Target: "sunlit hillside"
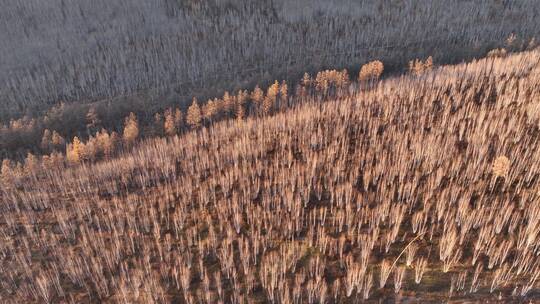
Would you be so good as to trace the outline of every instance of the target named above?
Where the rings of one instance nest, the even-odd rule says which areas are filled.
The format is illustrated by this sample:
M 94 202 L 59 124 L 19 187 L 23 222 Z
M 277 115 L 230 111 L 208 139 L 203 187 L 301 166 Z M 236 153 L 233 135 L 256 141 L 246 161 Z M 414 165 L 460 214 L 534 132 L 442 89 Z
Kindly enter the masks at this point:
M 91 141 L 70 141 L 65 159 L 42 158 L 17 164 L 6 161 L 2 169 L 0 192 L 0 301 L 4 303 L 349 303 L 391 301 L 428 303 L 490 301 L 517 302 L 540 301 L 540 248 L 540 50 L 515 53 L 492 52 L 488 58 L 450 66 L 434 66 L 430 58 L 412 63 L 409 72 L 380 79 L 383 63 L 372 63 L 350 78 L 345 71 L 329 71 L 306 77 L 293 88 L 280 84 L 238 98 L 218 116 L 207 103 L 194 101 L 183 115 L 170 110 L 165 116 L 163 133 L 136 140 L 140 127 L 134 115 L 126 119 L 122 135 L 123 148 L 107 154 L 106 148 L 97 148 L 93 158 L 87 157 Z M 176 128 L 180 115 L 190 129 L 180 132 Z

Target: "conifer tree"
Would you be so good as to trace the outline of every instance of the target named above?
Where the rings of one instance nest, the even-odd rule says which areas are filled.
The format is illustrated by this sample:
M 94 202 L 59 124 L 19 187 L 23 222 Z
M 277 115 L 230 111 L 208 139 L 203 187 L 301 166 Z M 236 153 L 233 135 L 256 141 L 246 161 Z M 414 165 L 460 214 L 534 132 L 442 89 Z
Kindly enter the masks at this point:
M 308 73 L 304 73 L 302 80 L 301 80 L 299 85 L 297 87 L 296 91 L 297 95 L 301 97 L 302 99 L 306 98 L 309 92 L 309 89 L 311 85 L 312 79 L 311 81 L 311 77 Z
M 48 155 L 43 155 L 42 157 L 41 164 L 42 168 L 46 170 L 48 170 L 52 169 L 50 156 Z
M 382 74 L 384 70 L 384 66 L 382 62 L 378 60 L 375 60 L 363 65 L 359 73 L 359 81 L 362 82 L 379 79 Z
M 213 102 L 214 102 L 215 109 L 214 113 L 213 118 L 218 117 L 223 113 L 223 102 L 222 100 L 218 98 L 214 98 Z
M 316 90 L 326 95 L 328 91 L 329 87 L 329 74 L 325 72 L 318 72 L 315 81 L 316 85 Z
M 278 94 L 280 89 L 278 81 L 277 80 L 268 88 L 267 92 L 267 96 L 271 97 L 274 101 Z
M 19 162 L 18 161 L 13 169 L 13 175 L 15 178 L 23 176 L 24 170 L 22 163 Z
M 171 136 L 175 135 L 177 131 L 176 123 L 175 122 L 175 118 L 173 114 L 172 109 L 167 109 L 167 111 L 165 113 L 164 130 L 166 135 Z
M 346 88 L 347 88 L 350 83 L 350 80 L 348 72 L 345 68 L 341 72 L 337 72 L 337 76 L 336 83 L 337 88 L 341 91 Z
M 244 105 L 249 97 L 249 93 L 245 90 L 239 90 L 236 97 L 236 104 L 239 104 Z
M 175 126 L 178 132 L 179 131 L 180 131 L 182 127 L 183 123 L 183 114 L 181 110 L 177 108 L 175 110 L 174 116 L 174 120 Z
M 274 101 L 271 97 L 267 95 L 264 99 L 262 104 L 262 108 L 261 111 L 263 115 L 269 115 L 272 109 L 274 102 Z
M 58 132 L 54 131 L 53 130 L 51 141 L 52 139 L 52 144 L 55 149 L 62 149 L 65 144 L 65 140 Z
M 64 167 L 64 165 L 65 159 L 63 154 L 59 152 L 55 151 L 51 153 L 50 158 L 51 164 L 53 167 L 54 168 L 60 168 Z
M 245 116 L 245 105 L 247 101 L 249 94 L 248 92 L 244 90 L 240 90 L 237 94 L 236 101 L 236 105 L 235 114 L 236 118 L 240 120 L 244 118 Z
M 124 143 L 128 146 L 129 146 L 133 145 L 139 134 L 139 128 L 137 119 L 134 113 L 130 113 L 130 114 L 125 120 L 124 128 L 123 133 L 123 137 Z
M 66 156 L 69 163 L 74 164 L 81 162 L 81 154 L 83 147 L 83 145 L 77 136 L 76 135 L 73 139 L 72 143 L 67 145 L 66 152 Z
M 433 67 L 433 57 L 431 56 L 429 56 L 424 63 L 424 70 L 431 70 Z
M 207 103 L 203 105 L 203 109 L 202 110 L 203 116 L 206 121 L 211 122 L 216 114 L 216 103 L 213 101 L 215 100 L 208 100 L 208 102 Z
M 117 132 L 112 132 L 109 137 L 109 140 L 104 148 L 104 153 L 106 157 L 111 157 L 115 152 L 119 144 L 120 140 L 119 136 Z
M 280 86 L 280 104 L 282 108 L 287 106 L 288 104 L 288 86 L 285 80 L 283 80 Z
M 38 164 L 38 160 L 35 155 L 31 154 L 33 153 L 28 153 L 24 164 L 24 172 L 27 174 L 32 174 L 37 172 Z
M 424 61 L 416 59 L 414 61 L 410 61 L 409 64 L 409 71 L 414 75 L 420 75 L 426 71 L 432 70 L 433 66 L 433 60 L 432 56 L 430 56 Z
M 2 164 L 0 171 L 0 180 L 6 185 L 10 184 L 12 181 L 13 176 L 12 163 L 9 159 L 3 159 Z
M 262 89 L 257 85 L 251 94 L 251 98 L 253 102 L 254 106 L 254 108 L 258 110 L 262 108 L 262 102 L 264 98 L 264 93 Z
M 201 124 L 201 120 L 202 116 L 200 108 L 196 99 L 194 98 L 191 106 L 188 108 L 186 120 L 189 125 L 193 128 L 198 128 Z
M 263 101 L 262 110 L 262 114 L 266 115 L 270 114 L 275 104 L 277 96 L 279 92 L 279 83 L 276 81 L 268 88 L 266 96 Z
M 97 141 L 95 137 L 90 137 L 86 143 L 81 144 L 80 157 L 81 160 L 86 161 L 92 161 L 94 160 L 99 149 L 99 146 Z
M 244 105 L 242 104 L 237 104 L 237 109 L 236 107 L 235 115 L 238 120 L 242 120 L 245 116 L 245 112 Z
M 234 101 L 232 96 L 227 91 L 224 93 L 223 100 L 223 112 L 227 115 L 230 113 L 234 106 Z
M 42 167 L 47 170 L 55 169 L 63 167 L 64 161 L 64 157 L 62 153 L 55 151 L 54 151 L 49 155 L 44 155 L 42 158 Z
M 102 129 L 100 132 L 96 133 L 96 147 L 97 153 L 102 153 L 104 156 L 105 154 L 105 148 L 107 145 L 110 138 L 109 134 L 108 133 L 105 129 Z

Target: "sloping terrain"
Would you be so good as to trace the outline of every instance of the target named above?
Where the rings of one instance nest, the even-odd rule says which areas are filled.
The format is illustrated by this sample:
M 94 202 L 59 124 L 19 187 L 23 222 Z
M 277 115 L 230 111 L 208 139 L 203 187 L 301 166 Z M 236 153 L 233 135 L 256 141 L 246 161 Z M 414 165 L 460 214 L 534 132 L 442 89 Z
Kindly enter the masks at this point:
M 177 137 L 148 139 L 115 158 L 93 164 L 85 164 L 60 171 L 47 171 L 3 182 L 0 191 L 0 299 L 7 303 L 107 302 L 112 303 L 349 303 L 389 299 L 427 302 L 490 300 L 518 301 L 539 300 L 540 248 L 540 153 L 539 140 L 540 100 L 540 50 L 489 59 L 453 66 L 440 67 L 419 75 L 406 75 L 363 85 L 324 103 L 315 95 L 297 97 L 296 107 L 274 116 L 223 121 Z

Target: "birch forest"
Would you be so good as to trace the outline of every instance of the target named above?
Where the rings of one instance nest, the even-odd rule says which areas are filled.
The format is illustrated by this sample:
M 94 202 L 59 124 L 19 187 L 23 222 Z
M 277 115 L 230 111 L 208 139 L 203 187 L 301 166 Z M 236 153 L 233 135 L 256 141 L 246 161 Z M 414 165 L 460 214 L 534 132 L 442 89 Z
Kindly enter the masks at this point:
M 538 45 L 540 4 L 533 0 L 429 1 L 275 0 L 143 1 L 17 0 L 1 5 L 0 26 L 0 130 L 0 303 L 169 303 L 194 304 L 473 303 L 540 303 L 540 49 Z

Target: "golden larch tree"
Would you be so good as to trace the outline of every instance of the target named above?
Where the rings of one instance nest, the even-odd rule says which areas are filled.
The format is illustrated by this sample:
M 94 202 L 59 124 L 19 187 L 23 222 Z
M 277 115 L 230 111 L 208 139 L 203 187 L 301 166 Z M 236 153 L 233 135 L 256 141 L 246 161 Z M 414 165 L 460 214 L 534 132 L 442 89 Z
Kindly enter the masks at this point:
M 262 89 L 257 85 L 252 92 L 250 97 L 253 102 L 254 106 L 254 108 L 258 110 L 262 108 L 262 102 L 264 98 L 264 93 Z
M 343 71 L 337 72 L 336 81 L 336 86 L 341 90 L 347 88 L 350 83 L 350 79 L 348 71 L 345 69 L 341 70 Z
M 262 113 L 265 115 L 269 115 L 272 110 L 275 104 L 277 96 L 279 92 L 279 84 L 276 79 L 276 81 L 267 89 L 267 93 L 266 96 L 263 101 L 262 108 Z
M 236 104 L 240 104 L 244 105 L 249 97 L 249 93 L 245 90 L 239 90 L 236 97 Z
M 125 119 L 123 134 L 123 138 L 124 142 L 127 146 L 131 146 L 135 141 L 137 138 L 139 134 L 139 128 L 137 119 L 134 113 L 131 112 L 129 116 Z
M 66 156 L 69 163 L 74 164 L 78 163 L 82 160 L 81 155 L 83 147 L 83 145 L 77 136 L 76 135 L 73 139 L 72 143 L 67 145 L 66 150 Z
M 280 102 L 282 107 L 287 106 L 288 104 L 288 86 L 285 80 L 283 80 L 280 86 Z
M 42 167 L 47 170 L 62 168 L 64 164 L 64 157 L 62 153 L 55 151 L 54 151 L 49 155 L 44 155 L 42 158 Z
M 108 133 L 105 129 L 102 129 L 101 131 L 96 134 L 96 141 L 97 149 L 98 153 L 103 153 L 103 155 L 106 155 L 105 151 L 106 149 L 106 147 L 109 143 L 110 137 Z
M 166 135 L 171 136 L 175 135 L 177 132 L 177 128 L 176 126 L 174 114 L 173 115 L 172 109 L 167 109 L 165 113 L 164 127 L 164 131 Z
M 219 117 L 223 112 L 223 100 L 222 100 L 218 98 L 214 98 L 213 102 L 215 107 L 215 109 L 213 117 Z
M 227 115 L 230 113 L 234 106 L 234 101 L 233 96 L 230 95 L 229 92 L 226 91 L 223 96 L 222 101 L 223 99 L 223 112 Z
M 318 72 L 316 76 L 315 82 L 315 86 L 316 90 L 323 93 L 324 94 L 326 94 L 329 88 L 330 84 L 329 78 L 330 74 L 328 70 L 323 72 Z
M 61 149 L 63 148 L 65 144 L 65 140 L 57 131 L 53 131 L 51 141 L 52 139 L 52 144 L 55 149 Z
M 198 128 L 201 124 L 202 115 L 201 110 L 196 99 L 194 97 L 192 104 L 188 109 L 186 118 L 186 122 L 193 128 Z
M 309 89 L 311 85 L 312 81 L 311 77 L 308 73 L 304 73 L 303 77 L 300 82 L 300 85 L 298 85 L 296 91 L 297 95 L 301 97 L 303 99 L 308 96 Z
M 31 153 L 28 153 L 24 164 L 24 172 L 29 175 L 37 172 L 37 171 L 39 164 L 37 157 Z
M 216 114 L 216 102 L 215 104 L 214 100 L 208 100 L 206 104 L 204 104 L 202 108 L 202 112 L 203 116 L 206 121 L 211 122 Z
M 96 138 L 91 136 L 86 143 L 82 144 L 81 146 L 80 159 L 86 161 L 91 161 L 95 160 L 95 158 L 99 149 L 99 146 Z
M 174 114 L 174 120 L 175 126 L 177 130 L 177 132 L 180 131 L 183 125 L 183 119 L 184 119 L 182 111 L 180 109 L 176 108 Z
M 2 182 L 6 185 L 10 184 L 12 180 L 13 176 L 12 164 L 11 160 L 7 159 L 3 159 L 2 164 L 0 171 L 0 178 Z
M 280 89 L 278 81 L 277 80 L 271 85 L 270 85 L 267 91 L 267 96 L 268 96 L 275 100 L 279 92 L 279 88 Z
M 413 60 L 409 62 L 409 71 L 414 75 L 420 75 L 427 71 L 431 70 L 433 67 L 433 60 L 432 56 L 430 56 L 424 61 L 417 59 Z
M 359 77 L 358 78 L 360 82 L 362 82 L 379 79 L 382 74 L 384 70 L 384 66 L 382 62 L 378 60 L 375 60 L 363 65 L 359 73 Z
M 245 116 L 245 112 L 244 105 L 242 104 L 237 104 L 237 109 L 236 107 L 235 115 L 238 120 L 242 120 Z
M 429 56 L 424 63 L 424 70 L 431 70 L 433 67 L 433 60 L 432 56 Z
M 267 95 L 264 99 L 262 105 L 261 113 L 264 115 L 269 115 L 272 109 L 274 102 L 274 101 L 271 97 Z
M 235 114 L 236 118 L 240 120 L 244 118 L 245 116 L 245 105 L 249 96 L 248 92 L 244 90 L 240 90 L 237 94 L 236 99 L 236 105 Z
M 99 133 L 98 140 L 99 149 L 103 154 L 106 158 L 110 158 L 114 153 L 118 144 L 119 140 L 118 135 L 116 132 L 112 132 L 110 135 L 106 130 L 102 129 L 103 130 Z

